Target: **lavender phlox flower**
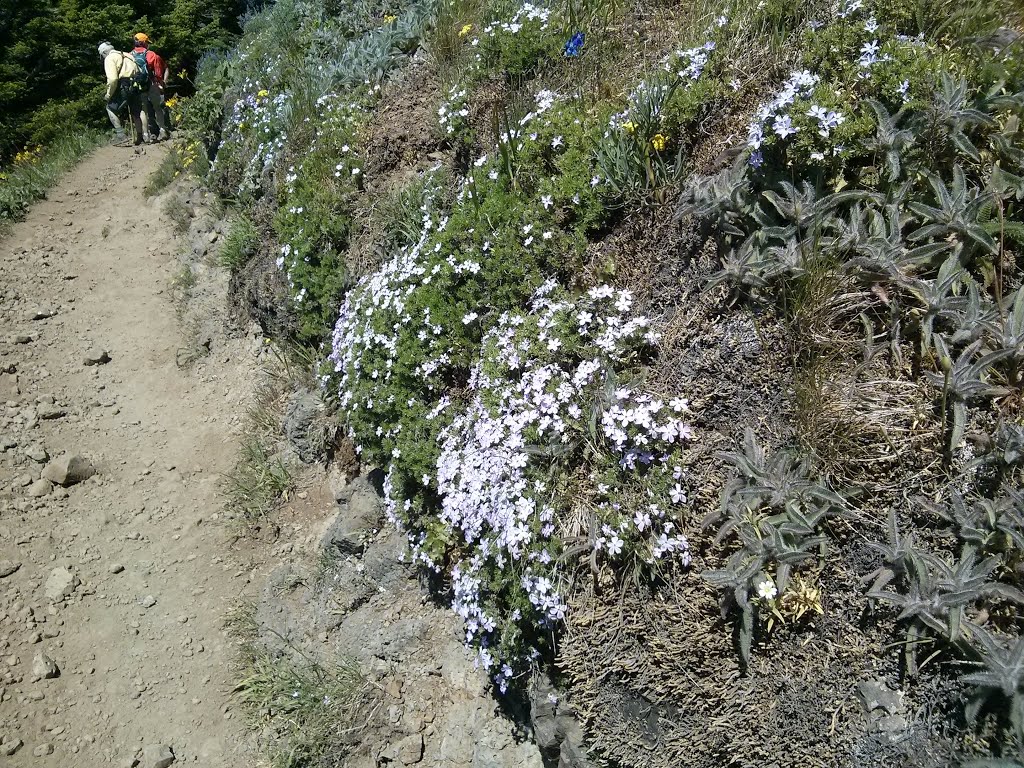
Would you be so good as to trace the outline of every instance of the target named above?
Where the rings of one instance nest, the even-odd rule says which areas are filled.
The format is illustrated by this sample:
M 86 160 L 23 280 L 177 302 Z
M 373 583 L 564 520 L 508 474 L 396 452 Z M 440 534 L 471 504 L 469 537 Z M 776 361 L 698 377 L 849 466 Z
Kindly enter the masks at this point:
M 909 92 L 910 84 L 909 80 L 904 80 L 897 88 L 897 94 L 900 96 L 903 103 L 907 103 L 910 99 Z
M 838 17 L 844 19 L 850 16 L 858 10 L 862 8 L 863 4 L 862 0 L 844 0 L 840 10 L 837 14 Z
M 566 609 L 558 590 L 559 572 L 553 554 L 564 510 L 551 502 L 554 497 L 532 447 L 565 443 L 567 435 L 584 433 L 588 415 L 598 412 L 600 450 L 638 471 L 651 467 L 690 433 L 678 417 L 686 403 L 680 397 L 666 403 L 633 387 L 621 387 L 622 400 L 612 407 L 600 406 L 600 390 L 621 360 L 631 359 L 653 331 L 649 318 L 630 316 L 632 296 L 607 286 L 597 286 L 580 299 L 569 298 L 553 279 L 536 292 L 526 312 L 504 312 L 485 335 L 483 358 L 469 376 L 471 401 L 467 409 L 451 413 L 441 432 L 435 474 L 421 477 L 440 497 L 439 519 L 467 557 L 448 570 L 453 586 L 453 608 L 464 619 L 466 643 L 493 649 L 498 622 L 480 607 L 489 599 L 486 574 L 514 563 L 527 577 L 520 585 L 533 610 L 516 619 L 548 626 L 564 619 Z M 359 381 L 372 382 L 398 358 L 394 334 L 380 329 L 374 319 L 409 299 L 415 286 L 446 273 L 460 275 L 461 260 L 428 255 L 427 235 L 411 248 L 405 250 L 361 281 L 347 296 L 334 334 L 331 361 L 341 376 L 339 399 L 345 412 L 376 408 L 370 389 L 356 386 Z M 646 559 L 668 556 L 687 563 L 685 543 L 659 514 L 655 523 L 651 512 L 621 512 L 617 503 L 605 511 L 614 518 L 602 522 L 603 551 L 611 558 L 638 548 Z M 434 344 L 442 326 L 421 306 L 410 333 L 425 332 L 424 357 L 415 368 L 428 375 L 447 363 L 446 348 Z M 411 512 L 408 499 L 395 500 L 391 466 L 386 476 L 385 512 L 399 527 Z M 407 533 L 413 560 L 437 572 L 442 566 L 431 558 L 423 531 Z M 501 658 L 489 650 L 478 658 L 486 669 L 502 663 L 505 680 L 519 661 Z M 435 418 L 448 402 L 440 402 L 426 417 Z M 384 432 L 394 438 L 401 425 L 393 425 Z M 478 313 L 466 312 L 464 322 L 475 322 Z
M 797 133 L 800 129 L 792 124 L 792 118 L 788 115 L 780 115 L 775 118 L 772 129 L 780 138 L 784 139 L 791 135 Z
M 764 139 L 763 134 L 763 126 L 759 123 L 751 123 L 749 129 L 747 144 L 749 148 L 756 150 L 760 148 Z
M 844 122 L 845 118 L 842 114 L 834 111 L 828 110 L 816 105 L 812 105 L 806 114 L 810 117 L 816 119 L 819 125 L 819 134 L 823 137 L 828 137 L 833 129 L 837 127 Z
M 608 539 L 606 547 L 608 554 L 613 557 L 618 556 L 623 550 L 624 541 L 617 535 L 618 534 L 613 532 Z
M 643 533 L 651 527 L 652 522 L 650 513 L 643 510 L 637 510 L 634 516 L 633 521 L 639 532 Z

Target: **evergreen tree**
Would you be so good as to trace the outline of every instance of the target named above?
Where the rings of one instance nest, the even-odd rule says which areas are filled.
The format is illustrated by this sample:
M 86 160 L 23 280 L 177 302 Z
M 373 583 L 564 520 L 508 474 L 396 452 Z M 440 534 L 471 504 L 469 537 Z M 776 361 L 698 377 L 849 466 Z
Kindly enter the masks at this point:
M 151 47 L 167 60 L 171 77 L 183 69 L 192 72 L 205 51 L 227 48 L 239 31 L 239 16 L 245 5 L 244 0 L 172 0 L 164 4 L 149 0 L 117 0 L 105 3 L 97 0 L 0 0 L 0 165 L 26 144 L 45 144 L 57 136 L 83 125 L 102 125 L 107 121 L 103 110 L 104 74 L 96 46 L 105 39 L 121 50 L 130 50 L 133 33 L 143 31 L 151 37 Z

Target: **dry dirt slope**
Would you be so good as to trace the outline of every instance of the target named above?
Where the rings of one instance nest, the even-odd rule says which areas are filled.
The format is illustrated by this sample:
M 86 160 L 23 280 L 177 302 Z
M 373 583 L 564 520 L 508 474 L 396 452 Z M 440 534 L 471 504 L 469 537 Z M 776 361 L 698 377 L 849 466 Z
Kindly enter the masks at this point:
M 231 650 L 220 621 L 248 580 L 227 557 L 227 531 L 217 523 L 219 476 L 232 465 L 239 407 L 251 392 L 249 356 L 242 341 L 222 348 L 191 371 L 179 370 L 175 357 L 183 342 L 168 288 L 178 265 L 175 234 L 141 189 L 168 149 L 162 146 L 139 151 L 107 146 L 88 158 L 0 244 L 0 588 L 0 764 L 18 766 L 131 766 L 140 750 L 149 747 L 142 766 L 162 765 L 156 745 L 171 747 L 179 764 L 243 767 L 251 765 L 241 723 L 229 705 Z M 66 488 L 38 481 L 48 462 L 64 453 L 83 455 L 97 467 L 96 476 Z M 84 358 L 97 348 L 109 352 L 110 362 L 86 366 Z

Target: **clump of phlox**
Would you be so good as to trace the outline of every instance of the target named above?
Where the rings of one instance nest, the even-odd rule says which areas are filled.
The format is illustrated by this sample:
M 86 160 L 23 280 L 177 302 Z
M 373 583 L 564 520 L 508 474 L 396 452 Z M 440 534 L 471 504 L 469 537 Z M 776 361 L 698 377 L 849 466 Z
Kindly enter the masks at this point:
M 618 490 L 612 483 L 597 483 L 581 495 L 590 500 L 584 524 L 559 486 L 564 476 L 551 470 L 554 464 L 568 472 L 582 465 L 611 466 L 624 485 L 647 473 L 680 476 L 671 456 L 692 434 L 684 420 L 687 401 L 677 398 L 667 402 L 624 386 L 606 390 L 616 371 L 629 368 L 659 338 L 646 317 L 630 315 L 631 294 L 601 285 L 575 301 L 549 281 L 536 293 L 528 312 L 507 312 L 484 338 L 482 357 L 471 378 L 472 401 L 442 433 L 436 477 L 441 519 L 464 554 L 449 568 L 454 590 L 453 607 L 466 622 L 466 643 L 479 648 L 479 658 L 503 691 L 514 668 L 530 656 L 521 639 L 549 630 L 565 617 L 564 579 L 557 562 L 570 540 L 584 540 L 587 548 L 612 563 L 635 557 L 647 565 L 666 558 L 684 566 L 690 562 L 686 539 L 680 531 L 678 514 L 687 497 L 678 483 L 661 497 L 644 497 L 641 504 L 620 504 Z

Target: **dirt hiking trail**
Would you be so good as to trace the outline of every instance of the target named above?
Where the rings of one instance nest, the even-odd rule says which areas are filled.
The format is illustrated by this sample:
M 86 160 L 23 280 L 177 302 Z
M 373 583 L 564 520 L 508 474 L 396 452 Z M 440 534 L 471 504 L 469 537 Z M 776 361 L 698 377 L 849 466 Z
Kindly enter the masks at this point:
M 230 702 L 232 651 L 222 620 L 246 586 L 249 572 L 228 555 L 230 532 L 220 520 L 220 476 L 234 464 L 240 417 L 252 389 L 252 357 L 238 340 L 185 371 L 175 363 L 184 342 L 170 286 L 180 265 L 176 257 L 181 245 L 155 202 L 147 200 L 142 189 L 169 147 L 103 147 L 87 158 L 0 243 L 0 677 L 0 765 L 165 767 L 172 749 L 176 765 L 253 766 L 243 723 Z

